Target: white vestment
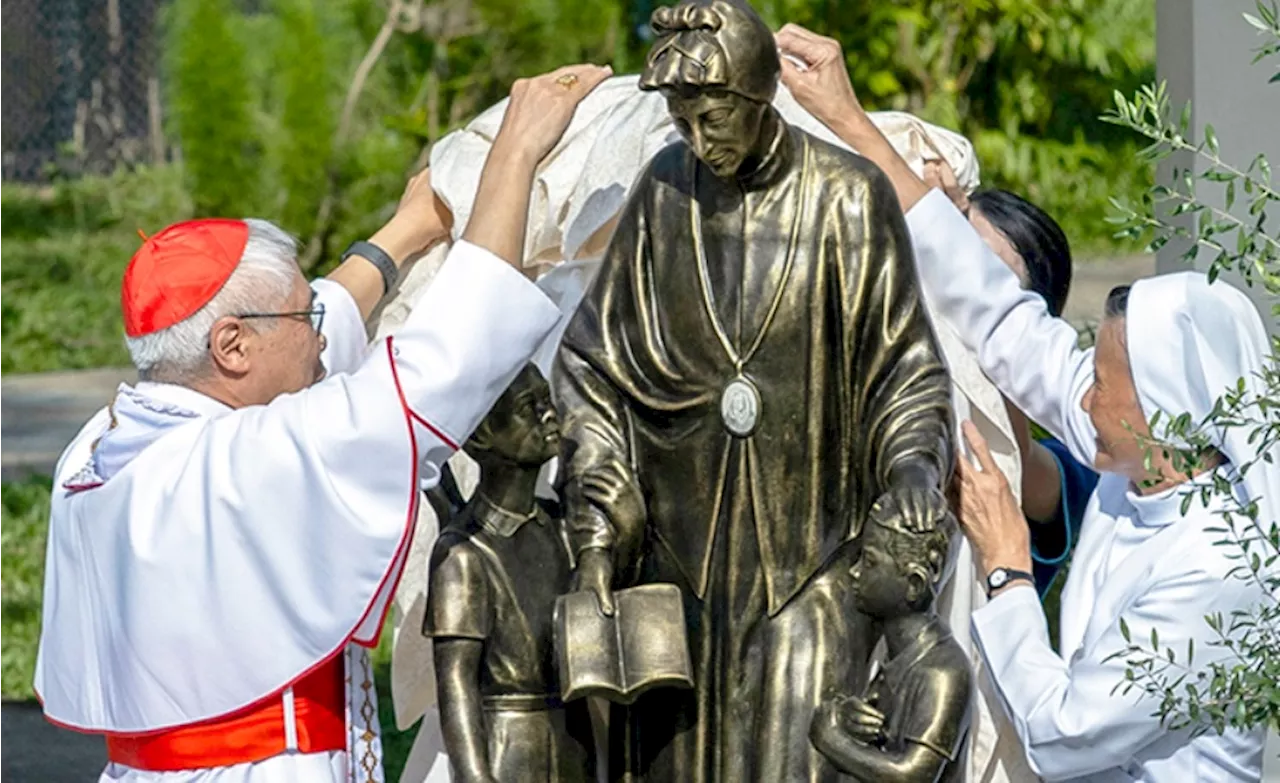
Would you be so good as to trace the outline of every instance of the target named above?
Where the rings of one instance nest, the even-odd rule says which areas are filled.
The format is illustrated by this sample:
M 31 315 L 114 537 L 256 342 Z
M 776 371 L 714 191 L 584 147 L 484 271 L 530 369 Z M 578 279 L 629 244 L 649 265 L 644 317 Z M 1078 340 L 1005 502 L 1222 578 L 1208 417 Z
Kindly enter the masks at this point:
M 1161 649 L 1172 648 L 1184 664 L 1189 643 L 1194 642 L 1194 667 L 1229 658 L 1204 619 L 1209 614 L 1251 609 L 1264 599 L 1260 584 L 1227 575 L 1236 565 L 1230 547 L 1215 546 L 1226 500 L 1217 496 L 1207 509 L 1196 499 L 1182 515 L 1183 494 L 1213 481 L 1211 473 L 1159 494 L 1139 496 L 1124 476 L 1105 473 L 1089 503 L 1062 600 L 1060 655 L 1051 648 L 1045 619 L 1034 589 L 1022 585 L 1008 590 L 974 614 L 972 628 L 1035 771 L 1046 779 L 1180 783 L 1192 781 L 1258 781 L 1265 730 L 1191 736 L 1187 731 L 1169 732 L 1154 715 L 1158 701 L 1114 690 L 1124 683 L 1126 660 L 1109 657 L 1127 648 L 1120 626 L 1123 617 L 1135 641 L 1149 640 L 1155 628 Z M 1012 401 L 1069 447 L 1078 461 L 1094 464 L 1097 433 L 1080 403 L 1093 381 L 1093 350 L 1080 351 L 1073 327 L 1048 315 L 1042 298 L 1022 290 L 1015 275 L 994 255 L 944 195 L 934 189 L 907 214 L 924 287 L 941 314 L 975 350 L 986 372 Z M 1207 416 L 1216 398 L 1241 378 L 1254 386 L 1268 346 L 1260 318 L 1243 294 L 1220 283 L 1212 286 L 1197 272 L 1140 280 L 1132 289 L 1126 323 L 1131 368 L 1145 415 L 1190 413 L 1196 422 Z M 1261 464 L 1250 470 L 1243 490 L 1252 498 L 1265 497 L 1261 520 L 1275 520 L 1280 481 L 1276 466 Z M 1237 466 L 1251 459 L 1247 426 L 1218 437 L 1214 444 Z
M 557 322 L 560 311 L 519 273 L 482 248 L 459 242 L 394 339 L 369 348 L 358 309 L 346 289 L 326 280 L 314 283 L 317 300 L 325 305 L 328 379 L 265 405 L 233 410 L 189 388 L 159 384 L 122 386 L 115 402 L 88 423 L 59 460 L 48 536 L 42 634 L 34 684 L 48 718 L 59 725 L 92 733 L 131 735 L 212 721 L 275 697 L 284 703 L 286 744 L 297 748 L 291 685 L 315 667 L 354 646 L 373 647 L 402 570 L 416 519 L 420 484 L 437 480 L 440 466 L 468 435 Z M 207 783 L 382 780 L 374 710 L 369 699 L 354 699 L 372 679 L 365 654 L 348 655 L 348 752 L 285 753 L 257 763 L 178 773 L 152 773 L 110 764 L 102 780 L 195 780 Z
M 545 374 L 549 373 L 559 338 L 595 274 L 630 189 L 654 153 L 679 138 L 661 94 L 639 91 L 635 74 L 607 79 L 581 103 L 565 135 L 538 171 L 533 190 L 525 248 L 525 265 L 539 270 L 538 284 L 565 315 L 535 359 Z M 402 779 L 407 783 L 448 781 L 448 772 L 435 711 L 435 686 L 430 643 L 420 633 L 427 581 L 427 563 L 437 523 L 426 504 L 407 574 L 397 595 L 398 618 L 392 666 L 393 693 L 398 727 L 407 728 L 424 713 L 428 715 Z M 970 738 L 967 781 L 994 783 L 1033 780 L 969 634 L 969 616 L 987 601 L 965 542 L 938 607 L 979 673 Z M 1002 398 L 945 320 L 933 317 L 942 350 L 952 374 L 956 422 L 970 418 L 980 427 L 1016 493 L 1021 489 L 1021 461 Z M 431 154 L 432 186 L 453 211 L 455 234 L 461 233 L 471 212 L 484 162 L 508 104 L 504 100 L 437 144 Z M 978 186 L 978 169 L 971 145 L 964 137 L 896 111 L 870 115 L 898 152 L 920 173 L 926 160 L 946 160 L 967 192 Z M 406 272 L 399 294 L 382 310 L 378 334 L 393 333 L 438 265 L 439 255 L 430 255 Z M 833 133 L 804 110 L 781 85 L 773 103 L 785 120 L 827 142 L 848 149 Z M 450 460 L 464 494 L 475 484 L 475 466 L 462 452 Z

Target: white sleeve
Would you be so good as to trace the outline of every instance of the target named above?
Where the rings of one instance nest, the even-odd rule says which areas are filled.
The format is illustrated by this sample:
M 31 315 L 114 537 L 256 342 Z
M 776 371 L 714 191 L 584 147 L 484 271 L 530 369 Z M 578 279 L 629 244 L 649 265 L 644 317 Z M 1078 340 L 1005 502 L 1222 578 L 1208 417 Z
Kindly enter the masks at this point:
M 1051 316 L 1041 296 L 1022 289 L 1018 278 L 989 248 L 942 191 L 932 190 L 906 213 L 907 222 L 912 238 L 921 282 L 942 318 L 949 322 L 970 349 L 976 353 L 983 370 L 1006 397 L 1032 419 L 1069 447 L 1075 457 L 1089 466 L 1094 464 L 1096 431 L 1080 403 L 1093 381 L 1093 349 L 1079 350 L 1077 332 L 1067 321 Z
M 421 484 L 434 482 L 446 461 L 469 435 L 559 320 L 560 310 L 529 280 L 492 254 L 467 242 L 458 242 L 398 334 L 375 345 L 359 370 L 334 375 L 304 391 L 217 420 L 206 442 L 210 461 L 226 465 L 227 485 L 245 498 L 273 496 L 283 505 L 260 503 L 258 515 L 273 506 L 271 531 L 239 531 L 243 539 L 264 539 L 251 549 L 262 552 L 286 552 L 285 541 L 304 542 L 309 556 L 280 567 L 296 575 L 288 584 L 305 584 L 325 575 L 314 587 L 319 592 L 284 603 L 341 606 L 339 622 L 356 622 L 355 641 L 374 641 L 408 548 Z
M 312 282 L 311 287 L 315 294 L 315 304 L 325 307 L 322 331 L 326 344 L 321 359 L 328 376 L 353 372 L 362 364 L 369 352 L 369 341 L 364 323 L 354 298 L 344 286 L 326 279 L 317 279 Z
M 51 586 L 38 681 L 53 717 L 78 726 L 136 733 L 223 716 L 281 690 L 350 643 L 375 645 L 406 558 L 417 517 L 422 466 L 441 464 L 468 435 L 557 322 L 561 312 L 532 282 L 485 250 L 459 242 L 397 337 L 377 345 L 355 372 L 339 373 L 297 394 L 174 427 L 101 487 L 55 495 L 48 561 Z M 113 524 L 80 525 L 85 520 L 111 519 Z M 100 610 L 100 597 L 110 599 L 111 611 Z
M 1052 650 L 1042 607 L 1032 586 L 1018 586 L 1000 595 L 972 615 L 972 626 L 982 654 L 1036 774 L 1050 781 L 1075 779 L 1126 766 L 1144 749 L 1159 741 L 1185 745 L 1187 733 L 1170 731 L 1155 713 L 1158 703 L 1137 688 L 1123 695 L 1128 656 L 1115 656 L 1127 648 L 1118 620 L 1068 663 Z M 1204 617 L 1228 607 L 1247 606 L 1241 593 L 1247 586 L 1243 580 L 1197 570 L 1165 579 L 1149 588 L 1123 615 L 1135 645 L 1149 646 L 1153 627 L 1157 629 L 1160 648 L 1174 650 L 1179 664 L 1194 639 L 1194 663 L 1198 668 L 1226 654 L 1212 644 L 1215 636 Z

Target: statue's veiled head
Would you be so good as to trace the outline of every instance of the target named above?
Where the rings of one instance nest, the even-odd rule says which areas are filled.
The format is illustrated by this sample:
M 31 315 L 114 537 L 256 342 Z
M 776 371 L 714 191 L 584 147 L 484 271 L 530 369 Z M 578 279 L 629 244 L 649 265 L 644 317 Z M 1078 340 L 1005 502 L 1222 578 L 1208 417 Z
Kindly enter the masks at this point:
M 539 466 L 558 454 L 560 442 L 560 427 L 556 411 L 552 403 L 549 385 L 535 365 L 527 364 L 499 398 L 465 445 L 466 452 L 480 463 L 501 462 L 529 467 Z
M 952 538 L 946 531 L 939 529 L 926 532 L 915 532 L 902 528 L 894 518 L 884 520 L 870 520 L 863 532 L 863 549 L 861 557 L 853 569 L 855 603 L 859 610 L 870 616 L 884 619 L 927 610 L 933 603 L 938 588 L 946 574 Z
M 695 153 L 719 177 L 735 176 L 745 161 L 761 154 L 772 139 L 766 137 L 766 118 L 780 78 L 780 63 L 772 32 L 754 10 L 743 0 L 684 0 L 677 5 L 656 10 L 650 23 L 657 37 L 640 78 L 640 90 L 661 90 L 679 132 Z

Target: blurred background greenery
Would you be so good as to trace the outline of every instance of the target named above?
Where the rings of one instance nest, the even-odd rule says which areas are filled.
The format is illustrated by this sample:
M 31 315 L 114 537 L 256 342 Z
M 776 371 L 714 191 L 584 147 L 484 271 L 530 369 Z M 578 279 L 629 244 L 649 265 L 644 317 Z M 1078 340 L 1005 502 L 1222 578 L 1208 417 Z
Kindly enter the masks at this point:
M 649 42 L 646 22 L 654 0 L 447 0 L 428 4 L 405 0 L 170 0 L 155 13 L 165 152 L 161 159 L 94 174 L 77 169 L 74 150 L 46 167 L 39 183 L 3 183 L 0 233 L 3 238 L 3 372 L 10 373 L 127 364 L 118 326 L 118 281 L 139 237 L 178 219 L 199 215 L 254 215 L 274 219 L 303 240 L 310 271 L 323 272 L 350 241 L 366 235 L 390 214 L 408 172 L 423 163 L 428 145 L 504 96 L 511 80 L 575 60 L 611 63 L 618 72 L 636 71 Z M 1096 257 L 1135 250 L 1137 245 L 1116 245 L 1104 220 L 1110 196 L 1138 198 L 1152 178 L 1127 131 L 1097 121 L 1116 89 L 1128 93 L 1154 76 L 1154 0 L 756 0 L 761 13 L 775 26 L 792 20 L 842 41 L 857 90 L 870 109 L 903 109 L 966 134 L 977 145 L 984 183 L 1010 188 L 1038 202 L 1063 223 L 1079 255 Z M 351 86 L 363 60 L 369 68 L 357 91 Z

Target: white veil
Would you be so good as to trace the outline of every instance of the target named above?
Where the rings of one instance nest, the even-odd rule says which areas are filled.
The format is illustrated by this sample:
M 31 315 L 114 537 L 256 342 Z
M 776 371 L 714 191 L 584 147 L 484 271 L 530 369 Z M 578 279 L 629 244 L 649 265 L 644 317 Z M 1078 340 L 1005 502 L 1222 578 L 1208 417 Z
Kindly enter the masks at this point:
M 1230 391 L 1241 393 L 1245 401 L 1261 399 L 1267 389 L 1263 374 L 1270 352 L 1268 337 L 1259 313 L 1245 293 L 1223 281 L 1212 282 L 1201 272 L 1184 272 L 1140 280 L 1132 286 L 1127 307 L 1126 334 L 1131 369 L 1143 412 L 1150 420 L 1158 411 L 1165 422 L 1186 413 L 1196 425 L 1207 421 L 1219 397 Z M 1241 481 L 1246 498 L 1259 504 L 1258 520 L 1264 525 L 1280 519 L 1280 462 L 1259 460 L 1258 444 L 1249 442 L 1254 426 L 1210 427 L 1207 433 L 1215 446 L 1238 468 L 1252 462 Z

